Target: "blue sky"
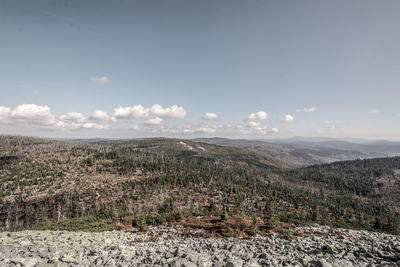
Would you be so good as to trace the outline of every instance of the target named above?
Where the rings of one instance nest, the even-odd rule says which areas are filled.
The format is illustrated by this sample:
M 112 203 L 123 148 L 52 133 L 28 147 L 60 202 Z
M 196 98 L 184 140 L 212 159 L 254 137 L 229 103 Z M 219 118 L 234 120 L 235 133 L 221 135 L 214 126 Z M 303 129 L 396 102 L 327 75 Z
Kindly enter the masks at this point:
M 241 138 L 277 138 L 295 136 L 325 136 L 400 140 L 400 49 L 400 1 L 392 1 L 206 1 L 6 1 L 0 2 L 0 133 L 60 137 L 130 137 L 163 136 L 175 137 L 218 136 Z

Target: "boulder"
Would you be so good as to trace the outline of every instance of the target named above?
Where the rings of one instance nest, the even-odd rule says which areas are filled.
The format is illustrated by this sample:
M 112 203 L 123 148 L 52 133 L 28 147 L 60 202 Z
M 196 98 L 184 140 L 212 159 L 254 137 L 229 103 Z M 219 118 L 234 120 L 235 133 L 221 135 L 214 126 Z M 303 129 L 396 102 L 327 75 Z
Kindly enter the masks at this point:
M 309 265 L 313 267 L 331 267 L 333 266 L 324 259 L 318 259 L 320 260 L 316 260 L 309 262 Z
M 60 261 L 67 263 L 71 263 L 75 264 L 79 263 L 77 259 L 76 259 L 71 256 L 67 255 L 63 255 L 60 259 Z

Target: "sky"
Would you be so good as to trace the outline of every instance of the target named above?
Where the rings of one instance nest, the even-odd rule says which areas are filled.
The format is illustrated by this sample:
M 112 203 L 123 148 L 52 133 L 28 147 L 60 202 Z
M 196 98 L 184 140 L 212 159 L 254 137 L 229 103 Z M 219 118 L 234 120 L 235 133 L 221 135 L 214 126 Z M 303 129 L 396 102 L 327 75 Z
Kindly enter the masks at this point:
M 130 138 L 158 136 L 188 138 L 203 136 L 216 136 L 232 138 L 286 138 L 296 136 L 321 136 L 400 140 L 400 1 L 339 0 L 265 1 L 260 0 L 238 1 L 233 0 L 131 1 L 15 1 L 6 0 L 0 2 L 0 134 L 12 134 L 62 138 Z

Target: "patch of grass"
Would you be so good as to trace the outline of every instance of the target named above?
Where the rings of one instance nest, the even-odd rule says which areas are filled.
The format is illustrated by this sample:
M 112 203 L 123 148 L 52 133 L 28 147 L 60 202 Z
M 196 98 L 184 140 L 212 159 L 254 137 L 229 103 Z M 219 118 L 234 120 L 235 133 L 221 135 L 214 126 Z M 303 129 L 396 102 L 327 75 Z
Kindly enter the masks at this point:
M 31 230 L 50 230 L 73 231 L 78 231 L 97 232 L 117 230 L 111 218 L 105 218 L 100 216 L 92 215 L 89 216 L 69 219 L 64 221 L 56 222 L 34 226 Z

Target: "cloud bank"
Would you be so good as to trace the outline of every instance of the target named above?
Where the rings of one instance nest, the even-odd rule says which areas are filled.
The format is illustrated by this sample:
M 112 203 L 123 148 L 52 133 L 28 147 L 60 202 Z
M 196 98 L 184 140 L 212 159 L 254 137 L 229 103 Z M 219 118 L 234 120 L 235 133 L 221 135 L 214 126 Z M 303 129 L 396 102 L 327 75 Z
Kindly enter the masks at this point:
M 155 104 L 149 107 L 141 105 L 121 106 L 114 108 L 111 113 L 98 109 L 86 116 L 79 112 L 73 111 L 62 114 L 54 114 L 49 106 L 32 104 L 22 104 L 15 107 L 0 106 L 0 129 L 19 129 L 18 132 L 23 132 L 23 129 L 36 129 L 39 131 L 66 131 L 89 130 L 131 131 L 133 133 L 147 135 L 147 134 L 162 135 L 200 136 L 205 135 L 215 136 L 234 135 L 241 136 L 245 135 L 264 136 L 277 133 L 279 130 L 276 126 L 270 127 L 264 124 L 269 117 L 265 111 L 260 111 L 249 114 L 242 122 L 235 124 L 219 123 L 221 124 L 212 123 L 219 118 L 217 114 L 212 112 L 207 112 L 202 116 L 206 121 L 194 124 L 189 123 L 183 119 L 188 115 L 184 107 L 176 105 L 165 107 L 159 104 Z
M 109 126 L 100 124 L 91 121 L 78 112 L 70 112 L 63 115 L 56 115 L 51 112 L 50 107 L 33 104 L 23 104 L 17 106 L 13 109 L 8 107 L 0 107 L 0 122 L 4 124 L 24 126 L 34 126 L 47 128 L 60 129 L 105 129 Z

